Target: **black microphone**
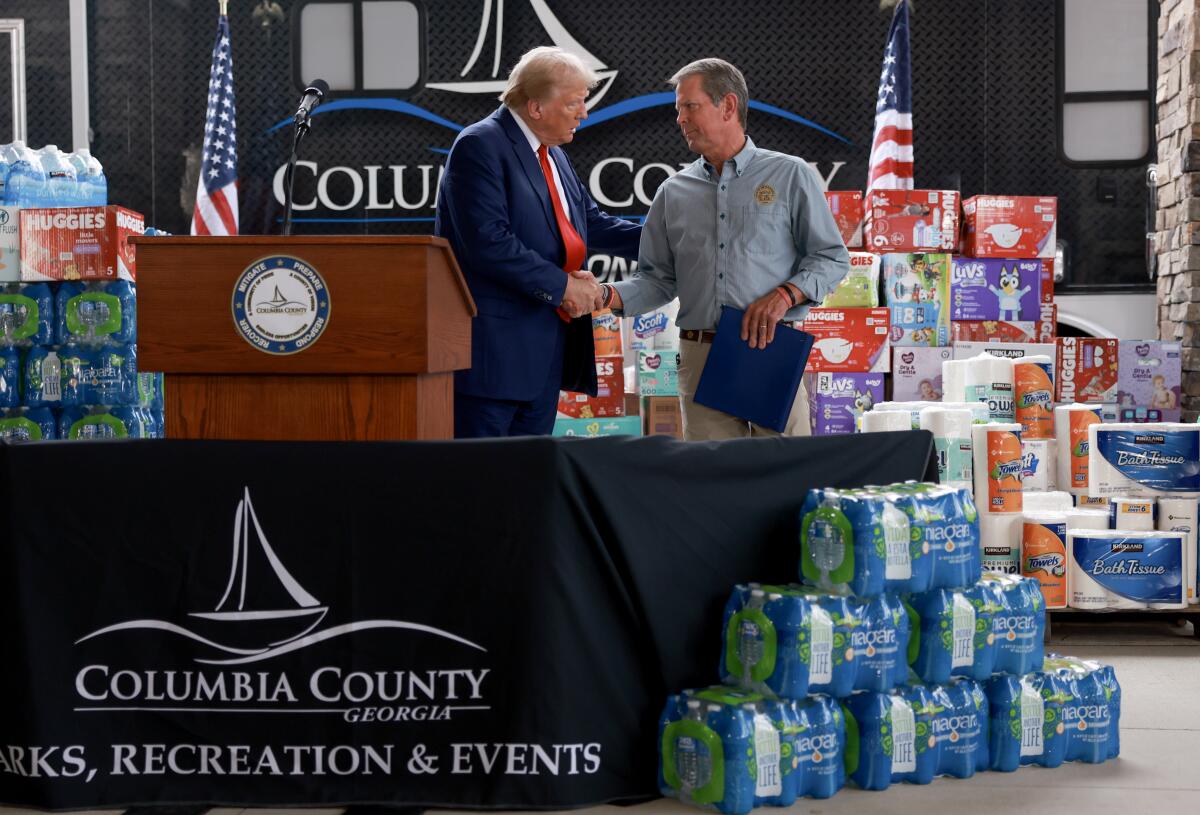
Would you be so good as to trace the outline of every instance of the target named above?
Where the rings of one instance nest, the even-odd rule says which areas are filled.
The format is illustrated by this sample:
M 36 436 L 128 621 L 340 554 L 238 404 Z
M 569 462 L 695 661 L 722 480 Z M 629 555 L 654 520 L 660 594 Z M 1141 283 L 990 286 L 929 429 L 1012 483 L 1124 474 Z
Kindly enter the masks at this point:
M 294 118 L 296 125 L 307 129 L 312 112 L 321 102 L 329 91 L 328 83 L 321 79 L 314 79 L 306 88 Z

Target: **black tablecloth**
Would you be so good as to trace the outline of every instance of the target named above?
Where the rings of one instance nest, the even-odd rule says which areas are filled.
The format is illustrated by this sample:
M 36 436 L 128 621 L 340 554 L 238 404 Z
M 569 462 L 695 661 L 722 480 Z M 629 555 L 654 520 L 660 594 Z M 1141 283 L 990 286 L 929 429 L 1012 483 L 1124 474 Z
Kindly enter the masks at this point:
M 685 444 L 664 438 L 371 444 L 150 442 L 50 443 L 0 448 L 0 595 L 4 632 L 0 650 L 0 802 L 51 808 L 108 807 L 148 802 L 265 805 L 387 802 L 464 807 L 569 807 L 655 794 L 655 723 L 666 692 L 716 680 L 722 604 L 735 581 L 794 581 L 798 556 L 797 511 L 807 488 L 930 477 L 932 437 L 914 432 L 813 439 L 771 439 Z

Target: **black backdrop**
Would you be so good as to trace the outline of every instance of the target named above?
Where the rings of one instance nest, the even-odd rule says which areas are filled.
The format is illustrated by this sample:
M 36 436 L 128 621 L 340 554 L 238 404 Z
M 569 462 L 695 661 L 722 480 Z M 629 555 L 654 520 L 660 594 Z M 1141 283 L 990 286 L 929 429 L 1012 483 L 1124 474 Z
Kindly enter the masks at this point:
M 931 471 L 929 433 L 911 433 L 685 444 L 663 438 L 372 444 L 144 442 L 0 446 L 0 613 L 4 622 L 0 679 L 0 802 L 52 808 L 82 808 L 139 803 L 275 804 L 373 802 L 528 808 L 582 805 L 654 795 L 656 720 L 666 692 L 715 681 L 722 603 L 738 580 L 794 580 L 798 549 L 796 512 L 808 487 L 921 478 Z M 317 615 L 316 628 L 280 630 L 280 620 L 245 613 L 288 608 Z M 235 620 L 213 620 L 213 611 L 234 612 Z M 248 494 L 254 514 L 237 511 Z

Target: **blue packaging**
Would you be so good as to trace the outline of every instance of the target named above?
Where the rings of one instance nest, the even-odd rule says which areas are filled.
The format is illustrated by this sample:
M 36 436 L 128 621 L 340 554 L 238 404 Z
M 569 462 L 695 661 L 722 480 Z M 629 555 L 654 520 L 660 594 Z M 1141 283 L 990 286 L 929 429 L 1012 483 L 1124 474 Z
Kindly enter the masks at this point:
M 792 762 L 788 761 L 784 752 L 784 778 L 787 779 L 789 763 L 800 776 L 798 795 L 821 799 L 829 798 L 844 786 L 846 777 L 844 755 L 846 737 L 844 716 L 840 704 L 826 696 L 811 696 L 792 703 L 799 717 L 801 729 L 792 744 Z
M 44 283 L 23 284 L 16 292 L 0 292 L 0 344 L 48 344 L 53 342 L 54 312 L 54 300 L 49 286 Z
M 911 534 L 907 516 L 879 495 L 859 490 L 814 489 L 809 491 L 801 510 L 801 554 L 800 573 L 802 581 L 825 590 L 865 597 L 875 596 L 885 591 L 906 592 L 914 590 Z M 918 573 L 917 580 L 921 583 L 923 573 Z
M 113 408 L 107 412 L 90 412 L 87 408 L 77 407 L 63 408 L 59 415 L 57 432 L 58 438 L 68 440 L 88 440 L 118 438 L 140 438 L 142 431 L 141 422 L 132 415 L 133 408 Z
M 148 438 L 143 413 L 140 408 L 122 405 L 109 407 L 107 410 L 110 416 L 118 420 L 125 429 L 125 438 Z
M 65 345 L 56 351 L 60 373 L 59 404 L 63 407 L 72 407 L 86 405 L 90 395 L 89 386 L 93 357 L 90 351 L 77 345 Z M 48 372 L 44 367 L 43 374 L 48 376 Z
M 115 345 L 92 350 L 88 352 L 91 364 L 88 369 L 85 399 L 88 404 L 99 405 L 135 405 L 138 401 L 138 379 L 136 355 L 136 345 Z
M 61 368 L 57 352 L 40 346 L 35 346 L 27 350 L 22 363 L 22 403 L 29 407 L 57 406 L 61 400 Z
M 868 692 L 853 695 L 844 702 L 846 729 L 846 776 L 863 790 L 885 790 L 894 781 L 913 776 L 917 767 L 916 734 L 916 717 L 911 703 L 901 693 L 882 693 Z
M 1133 602 L 1153 604 L 1157 607 L 1185 607 L 1187 603 L 1184 573 L 1183 547 L 1187 539 L 1186 533 L 1169 531 L 1135 532 L 1108 530 L 1072 530 L 1070 536 L 1070 557 L 1080 570 L 1106 590 Z
M 7 416 L 0 416 L 0 440 L 11 443 L 44 440 L 53 440 L 56 436 L 56 424 L 52 412 L 46 408 L 38 408 L 21 412 L 13 411 Z
M 976 681 L 963 679 L 935 687 L 932 692 L 937 712 L 930 725 L 932 739 L 936 742 L 937 765 L 936 774 L 966 779 L 988 768 L 989 759 L 988 728 L 989 720 L 987 699 L 982 686 Z
M 726 605 L 724 619 L 724 636 L 719 674 L 723 683 L 774 697 L 802 698 L 808 694 L 811 651 L 812 616 L 808 599 L 802 594 L 784 587 L 742 584 L 735 587 Z
M 698 691 L 688 691 L 668 697 L 659 725 L 659 789 L 664 796 L 731 815 L 747 815 L 758 800 L 784 796 L 779 732 L 765 711 L 768 706 L 761 695 L 718 686 Z M 776 706 L 772 710 L 782 722 L 787 717 Z
M 134 284 L 124 279 L 104 283 L 104 294 L 116 298 L 120 308 L 121 319 L 120 326 L 111 336 L 112 341 L 121 344 L 127 344 L 136 342 L 137 335 L 136 302 L 136 292 Z
M 1100 426 L 1094 431 L 1096 442 L 1091 451 L 1088 474 L 1100 474 L 1094 482 L 1089 482 L 1090 495 L 1133 495 L 1200 491 L 1200 432 L 1195 424 L 1161 423 L 1108 427 Z M 1120 477 L 1112 477 L 1103 471 L 1097 457 L 1112 467 Z
M 99 283 L 89 287 L 75 281 L 65 282 L 60 285 L 55 301 L 57 341 L 61 344 L 76 342 L 87 344 L 130 343 L 136 339 L 136 314 L 134 289 L 128 282 L 119 280 L 105 284 L 102 289 Z
M 909 673 L 908 654 L 911 631 L 911 621 L 907 610 L 897 595 L 885 594 L 864 601 L 859 612 L 860 624 L 851 631 L 851 645 L 857 667 L 855 689 L 882 692 L 904 683 Z
M 994 670 L 1019 676 L 1038 669 L 1042 665 L 1044 657 L 1045 605 L 1039 582 L 1035 579 L 987 571 L 981 578 L 981 587 L 991 592 L 993 601 L 1000 608 L 994 613 L 992 627 L 996 652 Z
M 995 676 L 985 684 L 989 715 L 989 769 L 1005 772 L 1015 771 L 1019 766 L 1034 764 L 1050 768 L 1060 766 L 1066 758 L 1068 738 L 1062 719 L 1063 706 L 1072 700 L 1069 683 L 1053 672 L 1036 671 L 1021 677 L 1006 675 Z
M 21 359 L 18 350 L 12 347 L 0 348 L 0 408 L 10 408 L 20 406 Z
M 1045 660 L 1045 670 L 1052 671 L 1070 685 L 1072 699 L 1065 703 L 1062 712 L 1062 722 L 1068 737 L 1066 760 L 1090 763 L 1101 763 L 1119 754 L 1119 688 L 1115 710 L 1112 697 L 1115 678 L 1110 667 L 1070 657 L 1052 655 Z M 1111 677 L 1111 684 L 1101 673 L 1106 670 Z
M 912 496 L 912 503 L 901 507 L 910 517 L 913 528 L 919 530 L 923 544 L 932 561 L 930 588 L 963 588 L 972 586 L 977 582 L 982 571 L 982 556 L 978 513 L 970 490 L 951 486 L 911 482 L 889 485 L 889 490 Z
M 137 404 L 144 407 L 163 408 L 163 373 L 137 372 Z
M 980 585 L 967 589 L 940 589 L 909 597 L 909 604 L 915 616 L 912 637 L 915 643 L 909 646 L 910 662 L 913 670 L 925 683 L 947 684 L 953 676 L 962 676 L 981 681 L 988 679 L 994 671 L 996 652 L 993 631 L 993 617 L 1000 607 L 991 591 Z
M 856 652 L 852 644 L 852 633 L 862 625 L 862 604 L 852 598 L 822 593 L 810 587 L 788 586 L 808 600 L 810 615 L 809 652 L 809 693 L 825 694 L 838 698 L 848 696 L 855 690 L 859 666 L 855 659 Z
M 929 784 L 938 773 L 939 760 L 936 739 L 933 734 L 933 721 L 945 709 L 937 704 L 933 691 L 935 687 L 915 682 L 900 689 L 896 692 L 909 702 L 914 715 L 914 745 L 915 759 L 914 768 L 911 772 L 893 773 L 892 780 L 918 784 Z

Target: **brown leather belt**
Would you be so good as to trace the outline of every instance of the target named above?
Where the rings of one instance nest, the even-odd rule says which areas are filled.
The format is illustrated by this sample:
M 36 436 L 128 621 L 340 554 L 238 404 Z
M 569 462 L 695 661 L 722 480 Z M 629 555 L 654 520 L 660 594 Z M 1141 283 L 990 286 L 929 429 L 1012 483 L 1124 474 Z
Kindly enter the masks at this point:
M 716 332 L 711 330 L 680 329 L 680 335 L 681 339 L 694 342 L 707 343 L 711 344 Z

